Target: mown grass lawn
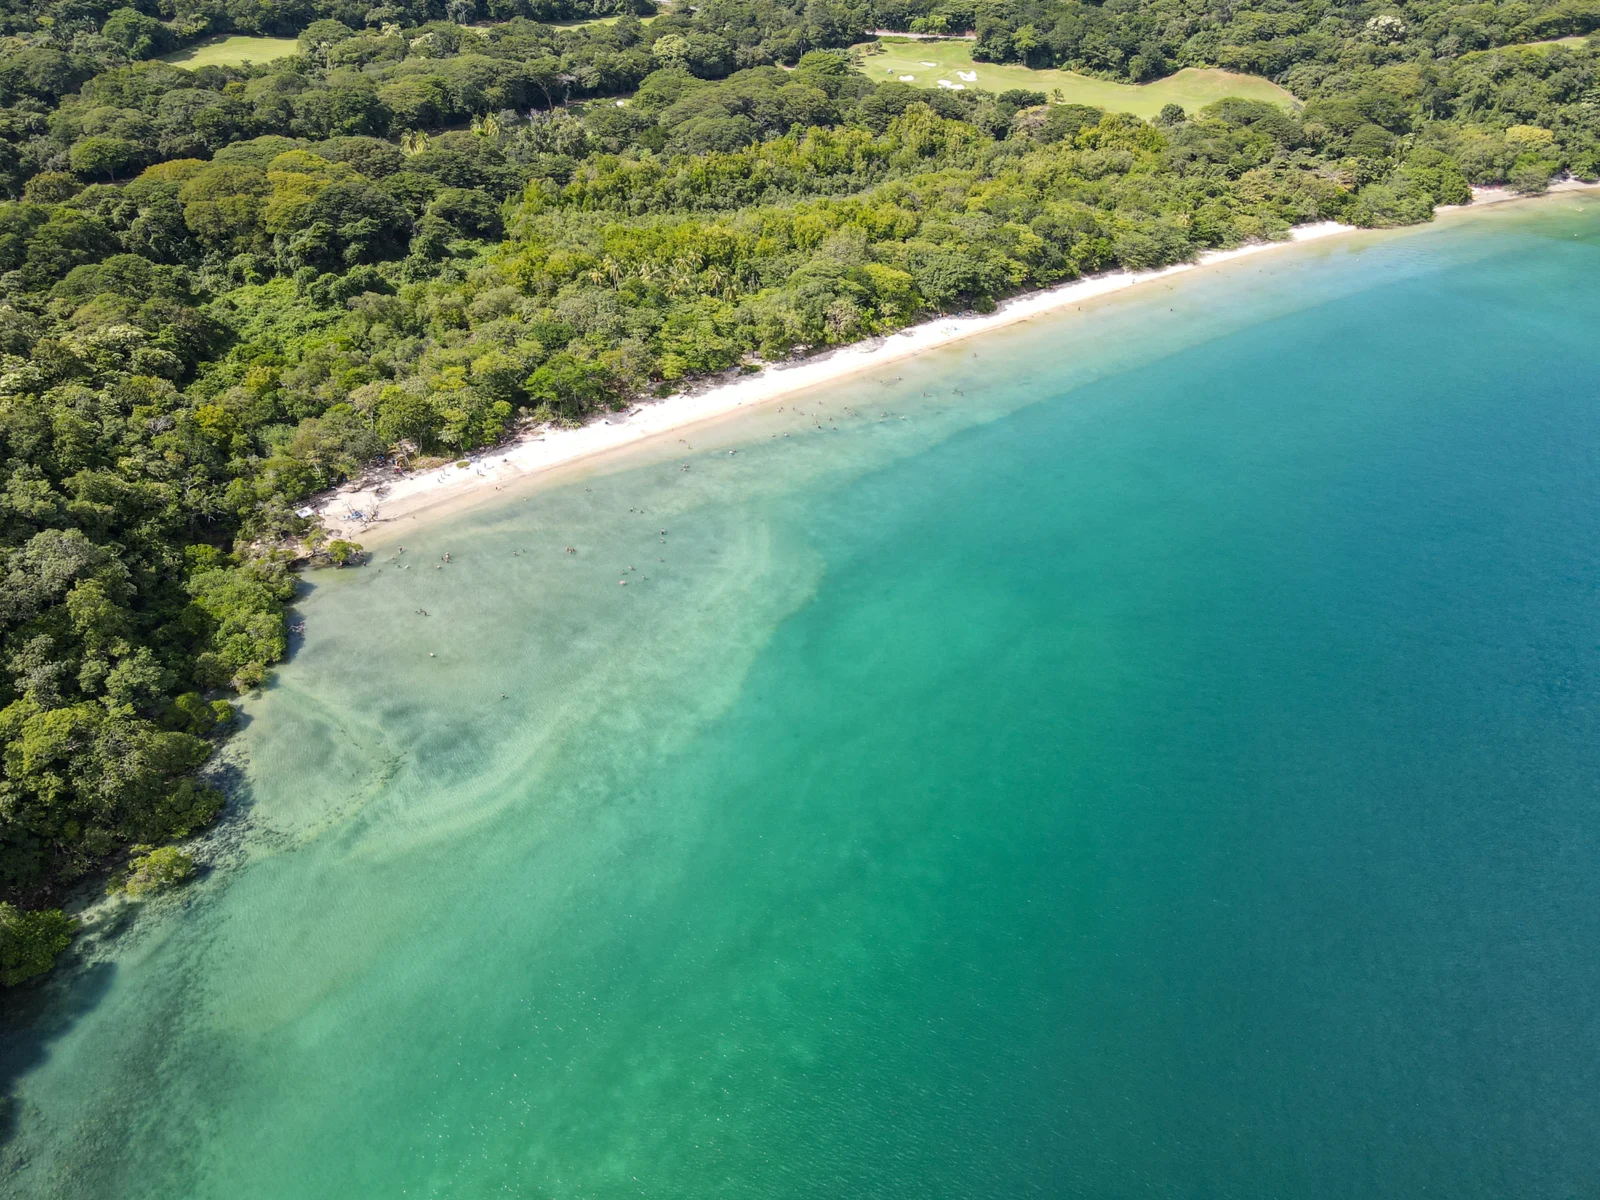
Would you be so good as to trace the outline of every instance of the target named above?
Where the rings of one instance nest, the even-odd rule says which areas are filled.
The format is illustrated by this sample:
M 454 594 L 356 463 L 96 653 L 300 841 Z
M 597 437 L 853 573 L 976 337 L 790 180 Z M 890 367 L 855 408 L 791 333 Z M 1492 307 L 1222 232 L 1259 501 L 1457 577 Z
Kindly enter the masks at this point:
M 1157 82 L 1139 85 L 1123 84 L 1059 70 L 1036 70 L 1018 65 L 973 62 L 970 41 L 904 42 L 879 40 L 883 53 L 863 53 L 862 70 L 874 81 L 902 80 L 933 89 L 948 85 L 982 89 L 996 93 L 1017 88 L 1043 92 L 1050 97 L 1059 88 L 1064 102 L 1085 104 L 1151 118 L 1167 103 L 1177 103 L 1190 113 L 1229 95 L 1292 107 L 1295 102 L 1291 94 L 1266 78 L 1214 69 L 1187 68 Z
M 297 50 L 296 39 L 236 35 L 208 38 L 181 50 L 162 56 L 162 61 L 192 69 L 207 66 L 236 66 L 246 62 L 265 63 L 294 54 Z

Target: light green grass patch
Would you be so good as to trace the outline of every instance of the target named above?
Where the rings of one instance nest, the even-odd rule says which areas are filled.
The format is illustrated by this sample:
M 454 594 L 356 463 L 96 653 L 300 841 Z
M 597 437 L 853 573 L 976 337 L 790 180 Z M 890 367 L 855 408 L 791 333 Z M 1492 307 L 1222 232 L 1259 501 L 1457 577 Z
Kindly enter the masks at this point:
M 1589 45 L 1592 40 L 1590 36 L 1570 36 L 1561 38 L 1522 43 L 1509 44 L 1484 50 L 1470 51 L 1460 56 L 1460 61 L 1476 59 L 1502 52 L 1528 50 L 1547 51 L 1554 47 L 1576 48 Z
M 1589 44 L 1593 35 L 1577 35 L 1522 44 L 1528 47 L 1551 46 L 1561 46 L 1574 47 Z
M 1058 88 L 1065 102 L 1086 104 L 1150 119 L 1167 103 L 1180 104 L 1189 114 L 1224 97 L 1238 97 L 1294 107 L 1292 94 L 1266 78 L 1214 69 L 1187 68 L 1162 80 L 1142 85 L 1123 84 L 1059 70 L 1035 70 L 1020 65 L 973 62 L 970 41 L 912 42 L 879 41 L 884 53 L 863 55 L 862 72 L 875 81 L 905 80 L 921 87 L 941 88 L 940 80 L 969 89 L 981 89 L 997 93 L 1017 88 L 1043 92 L 1049 97 Z
M 1562 38 L 1522 43 L 1509 44 L 1484 50 L 1471 51 L 1463 54 L 1456 60 L 1461 63 L 1476 61 L 1498 54 L 1528 51 L 1547 53 L 1557 47 L 1572 49 L 1598 44 L 1591 36 L 1571 36 Z
M 207 66 L 238 66 L 247 62 L 266 63 L 294 54 L 298 48 L 296 39 L 235 35 L 208 38 L 181 50 L 162 56 L 162 61 L 192 69 Z
M 608 26 L 617 23 L 622 17 L 614 15 L 605 17 L 580 20 L 545 22 L 540 22 L 556 28 L 567 29 L 573 29 L 599 25 Z M 658 13 L 639 17 L 640 25 L 648 25 L 663 14 Z

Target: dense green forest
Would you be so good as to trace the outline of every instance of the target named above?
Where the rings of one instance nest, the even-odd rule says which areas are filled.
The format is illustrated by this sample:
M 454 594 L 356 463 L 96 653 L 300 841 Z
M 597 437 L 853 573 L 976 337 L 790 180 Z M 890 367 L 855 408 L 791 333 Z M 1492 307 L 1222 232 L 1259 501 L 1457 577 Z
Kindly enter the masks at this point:
M 1362 4 L 1188 0 L 876 0 L 719 0 L 656 14 L 647 0 L 410 0 L 367 7 L 345 0 L 150 0 L 143 6 L 4 0 L 0 14 L 0 662 L 0 979 L 9 985 L 46 969 L 72 933 L 58 906 L 67 888 L 142 848 L 130 876 L 143 889 L 188 870 L 161 847 L 213 821 L 223 797 L 196 777 L 233 716 L 226 695 L 255 686 L 286 650 L 292 562 L 320 543 L 298 506 L 385 454 L 456 456 L 502 439 L 518 420 L 571 421 L 693 375 L 861 338 L 943 311 L 989 307 L 1007 294 L 1115 266 L 1153 267 L 1325 218 L 1376 226 L 1420 222 L 1479 183 L 1539 192 L 1559 173 L 1600 174 L 1600 91 L 1594 43 L 1527 45 L 1600 29 L 1600 1 Z M 1270 75 L 1302 102 L 1296 111 L 1239 100 L 1145 122 L 1028 92 L 930 91 L 867 79 L 847 49 L 875 28 L 975 32 L 975 56 L 1144 81 L 1196 64 Z M 156 56 L 218 31 L 294 36 L 299 53 L 269 64 L 181 69 Z

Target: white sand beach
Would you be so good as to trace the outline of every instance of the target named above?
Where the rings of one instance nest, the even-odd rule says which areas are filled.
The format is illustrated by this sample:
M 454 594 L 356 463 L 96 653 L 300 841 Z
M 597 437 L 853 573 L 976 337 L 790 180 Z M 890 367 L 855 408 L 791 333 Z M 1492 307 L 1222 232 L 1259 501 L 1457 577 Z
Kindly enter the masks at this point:
M 1287 239 L 1202 254 L 1193 262 L 1142 272 L 1118 270 L 1011 297 L 990 313 L 938 317 L 889 335 L 868 339 L 788 363 L 769 365 L 753 376 L 731 372 L 697 381 L 691 388 L 659 400 L 640 400 L 625 411 L 601 415 L 576 428 L 532 427 L 498 447 L 476 451 L 467 459 L 418 472 L 396 473 L 392 468 L 374 469 L 355 481 L 315 498 L 310 506 L 334 538 L 383 540 L 386 525 L 467 502 L 485 500 L 512 485 L 539 474 L 764 404 L 968 338 L 1177 274 L 1311 241 L 1360 232 L 1357 228 L 1330 221 L 1295 227 Z M 1530 199 L 1504 188 L 1474 188 L 1471 206 L 1440 206 L 1438 213 L 1459 212 L 1489 204 Z M 1568 179 L 1551 184 L 1552 193 L 1600 188 L 1600 184 Z
M 873 338 L 788 363 L 770 365 L 752 376 L 731 372 L 698 381 L 689 389 L 662 399 L 638 401 L 626 411 L 602 415 L 577 428 L 533 427 L 499 446 L 475 452 L 463 467 L 454 463 L 408 474 L 381 468 L 313 500 L 310 506 L 333 537 L 381 540 L 389 523 L 471 500 L 482 500 L 531 476 L 760 405 L 1002 327 L 1055 312 L 1157 279 L 1310 241 L 1359 232 L 1356 228 L 1329 221 L 1296 227 L 1285 240 L 1202 254 L 1193 262 L 1145 272 L 1114 271 L 1019 295 L 1003 302 L 991 313 L 938 317 L 890 335 Z M 1471 205 L 1439 207 L 1438 213 L 1463 212 L 1489 204 L 1531 199 L 1504 188 L 1474 188 Z M 1549 186 L 1551 194 L 1600 188 L 1576 179 L 1562 179 Z
M 1472 207 L 1511 201 L 1521 201 L 1535 198 L 1502 186 L 1487 187 L 1483 186 L 1473 186 L 1471 205 L 1460 205 L 1438 206 L 1436 213 L 1459 211 Z M 1592 183 L 1569 177 L 1551 183 L 1545 194 L 1554 194 L 1600 188 L 1600 183 Z
M 423 513 L 489 497 L 512 484 L 550 470 L 768 402 L 968 338 L 1179 273 L 1357 230 L 1331 221 L 1295 227 L 1285 241 L 1260 243 L 1203 254 L 1194 262 L 1141 272 L 1117 270 L 1009 298 L 990 313 L 939 317 L 901 330 L 743 376 L 730 371 L 663 399 L 637 402 L 624 412 L 604 414 L 577 428 L 534 427 L 498 447 L 473 452 L 470 458 L 421 471 L 402 473 L 384 467 L 314 499 L 310 506 L 333 537 L 362 541 L 381 540 L 388 525 Z

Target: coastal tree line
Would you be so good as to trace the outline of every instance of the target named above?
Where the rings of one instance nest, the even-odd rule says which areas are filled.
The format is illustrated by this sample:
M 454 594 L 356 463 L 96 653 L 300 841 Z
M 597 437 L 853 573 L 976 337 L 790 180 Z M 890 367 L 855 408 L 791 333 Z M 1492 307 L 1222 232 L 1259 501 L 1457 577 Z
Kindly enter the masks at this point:
M 1205 13 L 1165 6 L 712 3 L 650 16 L 631 3 L 268 4 L 22 5 L 12 0 L 0 21 L 0 382 L 0 982 L 15 983 L 46 968 L 72 932 L 58 905 L 69 889 L 140 847 L 126 879 L 139 891 L 188 873 L 163 847 L 214 820 L 223 798 L 196 775 L 233 717 L 227 695 L 256 686 L 285 652 L 290 550 L 312 532 L 297 507 L 384 454 L 457 455 L 502 439 L 520 418 L 569 422 L 706 373 L 841 343 L 1103 269 L 1157 267 L 1325 218 L 1376 226 L 1416 223 L 1485 182 L 1536 192 L 1563 170 L 1592 179 L 1600 168 L 1600 110 L 1593 45 L 1511 45 L 1592 27 L 1581 5 L 1234 6 Z M 1270 73 L 1304 102 L 1295 110 L 1237 99 L 1147 122 L 1026 91 L 942 93 L 866 79 L 847 51 L 868 27 L 975 28 L 986 56 L 1137 78 L 1194 63 Z M 300 53 L 268 65 L 183 69 L 152 56 L 216 30 L 297 35 Z M 619 19 L 577 28 L 543 23 L 594 15 Z

